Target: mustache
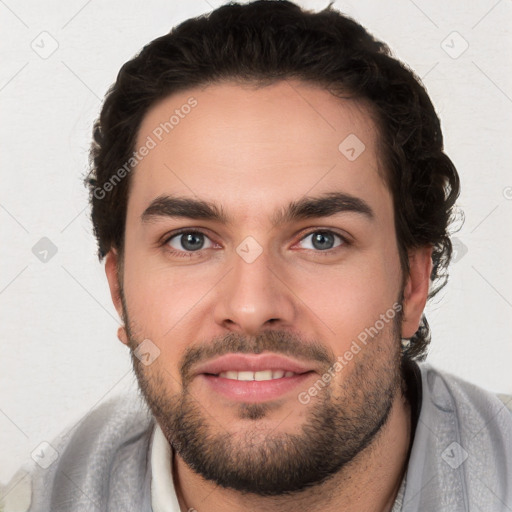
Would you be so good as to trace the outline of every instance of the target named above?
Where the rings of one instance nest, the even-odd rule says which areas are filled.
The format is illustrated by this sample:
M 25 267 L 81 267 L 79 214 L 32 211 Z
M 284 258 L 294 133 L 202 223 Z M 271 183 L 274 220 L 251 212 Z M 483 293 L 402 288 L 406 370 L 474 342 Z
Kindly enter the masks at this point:
M 191 380 L 191 368 L 195 365 L 212 358 L 231 353 L 252 353 L 257 354 L 268 351 L 283 355 L 290 356 L 302 361 L 315 361 L 324 365 L 326 370 L 336 361 L 335 354 L 316 340 L 311 341 L 305 340 L 300 336 L 284 331 L 265 331 L 255 336 L 247 336 L 233 332 L 214 338 L 208 342 L 196 346 L 188 347 L 181 359 L 179 367 L 182 380 L 184 384 Z

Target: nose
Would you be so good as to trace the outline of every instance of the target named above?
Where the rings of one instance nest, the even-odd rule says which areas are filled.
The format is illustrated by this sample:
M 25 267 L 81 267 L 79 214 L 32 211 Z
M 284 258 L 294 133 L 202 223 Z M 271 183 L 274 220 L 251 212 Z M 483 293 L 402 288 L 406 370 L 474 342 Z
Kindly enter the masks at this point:
M 270 327 L 280 328 L 288 327 L 294 324 L 297 308 L 294 302 L 296 296 L 286 285 L 285 276 L 280 273 L 278 265 L 273 265 L 265 251 L 260 256 L 250 263 L 237 254 L 233 255 L 233 265 L 225 277 L 219 284 L 216 291 L 216 302 L 214 313 L 216 323 L 225 329 L 238 332 L 247 335 L 255 335 Z

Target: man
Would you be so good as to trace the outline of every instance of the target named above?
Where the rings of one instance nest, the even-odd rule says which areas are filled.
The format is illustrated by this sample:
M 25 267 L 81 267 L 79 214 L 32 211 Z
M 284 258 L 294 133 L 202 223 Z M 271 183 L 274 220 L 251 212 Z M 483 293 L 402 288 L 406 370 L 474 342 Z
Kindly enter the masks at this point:
M 132 397 L 122 397 L 101 406 L 55 445 L 60 458 L 49 469 L 33 472 L 31 511 L 296 511 L 501 511 L 512 509 L 512 417 L 499 398 L 423 363 L 431 335 L 423 311 L 427 300 L 445 283 L 452 249 L 447 229 L 460 186 L 457 171 L 444 152 L 439 121 L 426 92 L 414 75 L 359 25 L 331 8 L 310 14 L 289 2 L 266 1 L 220 7 L 208 16 L 189 20 L 147 46 L 121 70 L 107 97 L 95 129 L 89 183 L 94 227 L 114 303 L 124 323 L 117 337 L 130 348 L 135 372 L 146 407 Z

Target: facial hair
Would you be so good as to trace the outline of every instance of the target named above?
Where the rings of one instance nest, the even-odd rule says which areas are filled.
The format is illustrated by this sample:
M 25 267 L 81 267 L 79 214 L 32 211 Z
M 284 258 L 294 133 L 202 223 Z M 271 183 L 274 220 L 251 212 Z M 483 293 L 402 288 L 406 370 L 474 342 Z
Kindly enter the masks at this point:
M 123 296 L 123 307 L 133 366 L 142 395 L 168 441 L 191 470 L 222 487 L 260 496 L 279 496 L 297 493 L 327 481 L 352 462 L 355 457 L 369 447 L 386 423 L 396 394 L 401 389 L 399 315 L 363 347 L 345 367 L 306 405 L 296 402 L 296 408 L 306 408 L 305 417 L 298 433 L 262 429 L 258 423 L 279 406 L 276 402 L 254 403 L 240 403 L 237 409 L 238 417 L 252 422 L 242 433 L 236 435 L 220 427 L 208 412 L 208 404 L 202 404 L 194 396 L 190 388 L 193 381 L 191 370 L 194 365 L 227 353 L 258 353 L 269 351 L 322 363 L 326 373 L 335 361 L 335 355 L 318 342 L 305 340 L 286 331 L 270 330 L 253 337 L 230 333 L 187 349 L 180 362 L 181 391 L 172 395 L 169 391 L 170 372 L 155 364 L 146 367 L 134 354 L 134 350 L 142 340 L 135 336 L 128 317 L 126 305 Z

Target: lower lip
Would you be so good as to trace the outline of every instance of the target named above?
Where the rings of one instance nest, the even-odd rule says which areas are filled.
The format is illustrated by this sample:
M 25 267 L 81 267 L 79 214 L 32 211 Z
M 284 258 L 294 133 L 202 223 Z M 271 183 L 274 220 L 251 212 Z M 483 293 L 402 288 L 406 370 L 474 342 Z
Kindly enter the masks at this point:
M 298 387 L 310 378 L 313 372 L 302 373 L 290 377 L 286 377 L 264 381 L 242 381 L 204 374 L 197 376 L 208 384 L 210 388 L 219 393 L 232 400 L 247 402 L 261 402 L 280 398 L 287 393 Z

